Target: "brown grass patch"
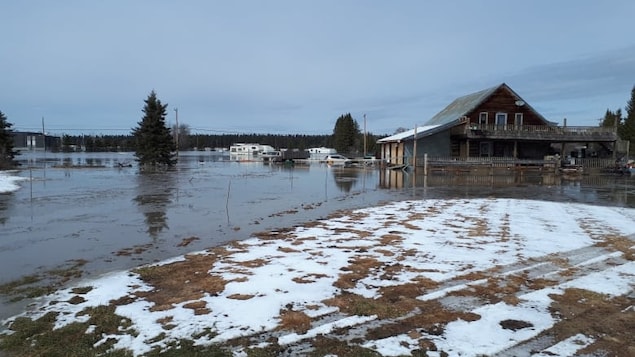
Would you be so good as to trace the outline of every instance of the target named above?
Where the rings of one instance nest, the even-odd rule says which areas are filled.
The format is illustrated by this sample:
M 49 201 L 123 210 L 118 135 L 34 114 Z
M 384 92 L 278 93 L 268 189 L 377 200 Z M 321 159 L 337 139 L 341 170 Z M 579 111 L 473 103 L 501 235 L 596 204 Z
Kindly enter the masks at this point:
M 68 303 L 75 305 L 77 305 L 86 301 L 86 299 L 78 295 L 74 295 L 73 297 L 68 300 Z
M 325 274 L 310 274 L 300 277 L 295 277 L 291 280 L 299 284 L 303 284 L 314 283 L 317 279 L 329 277 Z
M 367 331 L 366 339 L 375 340 L 403 334 L 408 334 L 413 336 L 422 335 L 418 330 L 422 330 L 427 334 L 436 335 L 440 335 L 444 332 L 444 327 L 450 322 L 460 319 L 467 321 L 475 321 L 481 318 L 475 313 L 453 311 L 445 309 L 439 302 L 433 301 L 417 301 L 417 305 L 419 312 L 413 316 L 402 319 L 394 323 L 382 325 L 383 326 Z M 422 346 L 426 346 L 425 342 Z
M 631 260 L 631 261 L 635 260 L 635 242 L 627 237 L 610 235 L 610 236 L 605 237 L 603 241 L 596 244 L 597 246 L 602 247 L 608 247 L 612 249 L 617 251 L 621 251 L 624 255 L 623 254 L 624 259 Z
M 454 280 L 462 280 L 475 281 L 485 279 L 486 279 L 491 275 L 484 273 L 486 272 L 479 271 L 477 272 L 472 272 L 465 274 L 457 276 Z
M 401 222 L 401 225 L 405 228 L 412 230 L 421 230 L 421 228 L 412 224 L 408 221 L 405 220 Z
M 207 305 L 205 301 L 198 300 L 200 301 L 196 301 L 188 303 L 183 305 L 184 308 L 186 308 L 194 310 L 194 314 L 197 315 L 209 314 L 212 311 L 207 308 Z
M 395 254 L 394 252 L 384 249 L 375 249 L 374 252 L 381 254 L 384 256 L 388 257 L 390 256 L 394 256 Z
M 366 238 L 372 235 L 372 233 L 367 231 L 348 228 L 336 228 L 331 230 L 337 234 L 347 233 L 351 233 L 352 234 L 358 238 Z
M 151 291 L 145 292 L 139 291 L 134 293 L 156 304 L 150 310 L 157 311 L 169 309 L 175 304 L 202 298 L 206 293 L 214 296 L 223 291 L 227 282 L 220 276 L 210 274 L 208 271 L 218 258 L 218 255 L 186 255 L 185 260 L 164 265 L 143 267 L 134 270 L 144 282 L 155 288 Z
M 401 224 L 401 222 L 397 220 L 391 220 L 387 219 L 383 221 L 382 226 L 386 228 L 395 226 Z
M 463 216 L 459 216 L 466 222 L 473 222 L 473 224 L 468 230 L 467 237 L 483 237 L 487 235 L 489 230 L 488 224 L 486 220 L 481 218 Z
M 253 260 L 235 262 L 237 261 L 229 261 L 233 264 L 248 268 L 256 268 L 261 267 L 267 264 L 270 261 L 263 259 L 259 258 Z
M 349 219 L 353 221 L 360 221 L 368 217 L 369 215 L 368 213 L 360 212 L 351 212 L 349 215 Z
M 521 287 L 521 282 L 514 280 L 506 280 L 495 277 L 488 277 L 486 284 L 476 284 L 470 285 L 465 289 L 449 292 L 448 295 L 454 296 L 473 297 L 477 297 L 485 303 L 494 304 L 506 299 L 512 302 L 516 299 L 510 299 L 509 296 L 513 295 L 520 291 Z
M 284 229 L 279 229 L 275 231 L 265 231 L 252 233 L 252 235 L 262 240 L 272 240 L 291 239 L 296 236 L 292 233 L 294 228 L 288 228 Z
M 337 339 L 329 338 L 323 336 L 319 336 L 312 340 L 312 344 L 315 350 L 308 356 L 345 356 L 368 357 L 381 357 L 381 354 L 375 351 Z
M 391 318 L 400 316 L 407 311 L 399 311 L 396 305 L 388 302 L 375 299 L 366 298 L 359 295 L 344 292 L 346 293 L 324 300 L 323 303 L 327 305 L 337 307 L 342 312 L 349 315 L 367 316 L 376 315 L 380 318 Z
M 252 294 L 233 294 L 226 297 L 229 299 L 240 300 L 248 300 L 256 296 Z
M 167 325 L 171 323 L 173 321 L 174 317 L 172 316 L 167 316 L 156 320 L 156 322 L 162 325 Z
M 368 316 L 377 315 L 379 319 L 392 318 L 400 317 L 418 309 L 423 309 L 430 304 L 430 302 L 418 300 L 417 297 L 423 294 L 426 290 L 428 286 L 436 286 L 436 283 L 426 279 L 422 279 L 421 281 L 379 288 L 379 298 L 367 298 L 354 294 L 345 292 L 332 298 L 323 301 L 326 305 L 338 307 L 341 312 L 350 315 Z
M 302 334 L 306 333 L 311 327 L 311 319 L 309 316 L 302 312 L 290 310 L 282 310 L 280 313 L 280 323 L 278 329 L 280 330 L 293 331 Z
M 72 293 L 81 295 L 84 294 L 85 294 L 93 290 L 93 287 L 91 286 L 87 286 L 85 287 L 80 287 L 72 288 L 71 291 Z
M 581 289 L 567 289 L 563 295 L 555 294 L 550 296 L 554 301 L 550 308 L 551 313 L 562 320 L 555 324 L 549 332 L 559 340 L 565 339 L 579 333 L 596 338 L 596 341 L 589 346 L 579 351 L 580 354 L 596 355 L 594 352 L 611 351 L 623 351 L 615 355 L 632 355 L 628 352 L 634 352 L 633 339 L 633 331 L 635 331 L 635 311 L 632 298 L 621 296 L 612 298 L 608 296 Z
M 385 234 L 380 237 L 380 244 L 384 246 L 387 245 L 394 245 L 403 241 L 404 239 L 401 235 L 392 233 L 388 233 L 390 234 Z
M 383 280 L 390 281 L 388 280 L 393 280 L 404 270 L 404 266 L 398 263 L 394 263 L 396 264 L 391 264 L 382 266 L 383 273 L 380 275 L 380 279 Z
M 368 276 L 369 272 L 372 270 L 377 269 L 383 265 L 383 263 L 372 257 L 366 257 L 354 256 L 349 261 L 349 266 L 340 269 L 344 271 L 349 271 L 349 273 L 341 274 L 338 279 L 333 285 L 341 289 L 349 289 L 354 287 L 358 281 Z

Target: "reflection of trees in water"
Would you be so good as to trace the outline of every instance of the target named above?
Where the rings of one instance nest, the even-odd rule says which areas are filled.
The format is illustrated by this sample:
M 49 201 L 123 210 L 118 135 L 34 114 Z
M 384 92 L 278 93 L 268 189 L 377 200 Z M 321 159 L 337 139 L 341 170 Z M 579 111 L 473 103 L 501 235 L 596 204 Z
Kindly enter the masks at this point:
M 337 168 L 333 167 L 332 170 L 335 181 L 336 186 L 342 191 L 347 193 L 351 191 L 359 177 L 360 171 L 356 169 L 344 168 Z
M 148 233 L 152 238 L 156 238 L 161 231 L 168 228 L 167 217 L 167 206 L 171 202 L 175 185 L 175 172 L 158 172 L 152 173 L 146 172 L 137 174 L 138 185 L 137 186 L 138 195 L 133 199 L 137 204 L 144 215 Z
M 5 194 L 0 194 L 0 224 L 4 224 L 3 225 L 7 222 L 8 218 L 8 210 L 10 203 L 10 199 L 11 201 L 13 197 L 13 193 L 3 193 Z

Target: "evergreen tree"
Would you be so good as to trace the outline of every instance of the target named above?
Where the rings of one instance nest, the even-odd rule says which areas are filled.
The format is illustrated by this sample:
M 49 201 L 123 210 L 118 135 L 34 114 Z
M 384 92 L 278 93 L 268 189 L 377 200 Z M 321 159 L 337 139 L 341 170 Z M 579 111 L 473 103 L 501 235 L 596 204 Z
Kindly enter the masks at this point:
M 601 122 L 600 126 L 606 128 L 613 128 L 615 127 L 620 128 L 622 124 L 622 114 L 621 109 L 616 109 L 618 110 L 614 112 L 608 109 L 607 110 L 604 117 Z
M 622 140 L 630 141 L 630 147 L 633 148 L 635 147 L 635 85 L 631 91 L 631 97 L 627 104 L 625 108 L 626 112 L 626 116 L 618 132 Z
M 13 136 L 11 128 L 12 124 L 7 121 L 7 117 L 0 110 L 0 169 L 14 167 L 16 164 L 14 158 L 17 153 L 13 149 Z
M 352 117 L 350 113 L 341 116 L 337 120 L 333 132 L 333 146 L 339 153 L 352 153 L 358 151 L 360 138 L 360 132 L 358 124 Z
M 170 130 L 166 125 L 165 121 L 167 105 L 163 105 L 153 90 L 145 101 L 145 105 L 143 111 L 144 115 L 137 128 L 133 129 L 133 133 L 136 143 L 136 156 L 139 163 L 142 168 L 172 167 L 176 162 L 175 153 L 176 148 Z

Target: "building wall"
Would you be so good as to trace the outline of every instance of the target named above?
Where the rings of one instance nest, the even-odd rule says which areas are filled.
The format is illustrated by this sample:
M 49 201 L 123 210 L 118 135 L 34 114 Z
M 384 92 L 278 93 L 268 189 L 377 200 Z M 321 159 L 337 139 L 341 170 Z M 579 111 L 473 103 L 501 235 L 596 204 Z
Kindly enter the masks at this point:
M 547 123 L 531 109 L 527 103 L 520 106 L 516 104 L 517 99 L 510 91 L 503 87 L 501 87 L 495 91 L 492 96 L 467 115 L 469 118 L 471 123 L 479 123 L 480 113 L 484 112 L 488 113 L 488 124 L 496 124 L 496 113 L 507 113 L 507 120 L 506 125 L 514 125 L 515 117 L 516 113 L 523 113 L 523 125 L 546 125 Z
M 60 149 L 61 145 L 61 139 L 58 137 L 46 135 L 46 136 L 41 133 L 33 132 L 12 132 L 14 143 L 14 149 L 21 151 L 43 150 L 46 148 L 47 151 L 56 151 Z
M 426 154 L 430 157 L 451 157 L 451 148 L 450 129 L 442 132 L 422 138 L 417 141 L 417 157 L 422 157 Z

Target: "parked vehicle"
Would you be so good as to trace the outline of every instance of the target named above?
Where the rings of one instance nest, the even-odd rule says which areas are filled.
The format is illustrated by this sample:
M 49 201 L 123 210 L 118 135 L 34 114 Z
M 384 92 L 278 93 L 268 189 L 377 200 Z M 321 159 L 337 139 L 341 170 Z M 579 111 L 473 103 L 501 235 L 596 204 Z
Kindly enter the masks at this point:
M 352 160 L 342 155 L 338 154 L 330 154 L 326 156 L 324 160 L 328 165 L 349 166 L 352 164 Z
M 286 162 L 301 159 L 309 159 L 309 154 L 306 150 L 292 149 L 289 150 L 284 150 L 268 151 L 261 154 L 261 158 L 266 162 Z
M 310 154 L 309 159 L 314 160 L 322 160 L 325 156 L 326 155 L 335 154 L 337 153 L 336 149 L 332 148 L 322 147 L 313 147 L 315 148 L 310 148 L 305 150 Z
M 230 154 L 239 155 L 258 155 L 264 152 L 270 152 L 276 150 L 272 146 L 268 145 L 263 145 L 255 143 L 237 143 L 229 147 Z

